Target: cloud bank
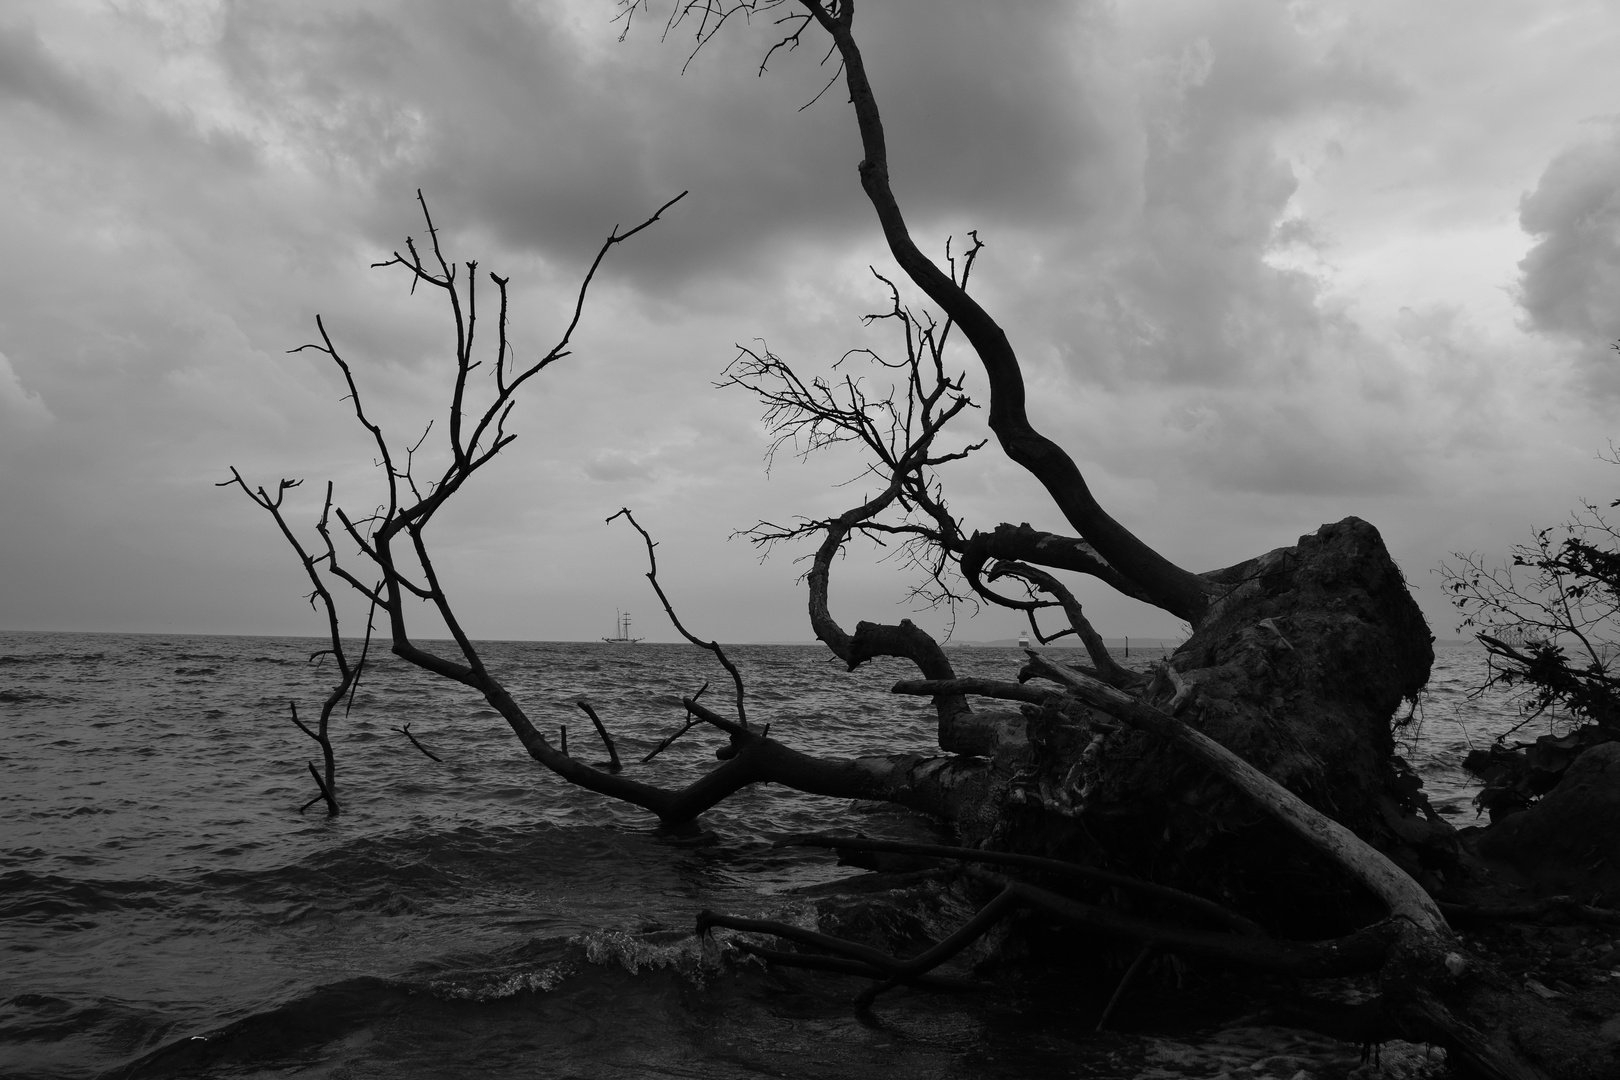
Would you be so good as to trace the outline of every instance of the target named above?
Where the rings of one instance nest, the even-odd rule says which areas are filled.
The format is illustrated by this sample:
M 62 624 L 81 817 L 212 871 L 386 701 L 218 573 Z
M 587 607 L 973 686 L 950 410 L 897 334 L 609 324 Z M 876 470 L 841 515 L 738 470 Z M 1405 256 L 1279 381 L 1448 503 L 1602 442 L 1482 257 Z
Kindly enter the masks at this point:
M 310 628 L 293 564 L 249 504 L 213 487 L 234 464 L 258 482 L 305 476 L 300 511 L 310 513 L 327 477 L 355 507 L 377 497 L 373 463 L 329 363 L 302 351 L 321 313 L 390 432 L 413 440 L 444 406 L 449 337 L 442 311 L 392 271 L 367 269 L 420 230 L 420 188 L 453 255 L 513 278 L 513 336 L 521 355 L 539 356 L 569 320 L 577 278 L 606 233 L 689 189 L 667 220 L 612 255 L 596 283 L 574 351 L 518 410 L 519 440 L 436 536 L 474 632 L 491 637 L 590 638 L 613 607 L 638 607 L 640 549 L 600 521 L 625 504 L 658 532 L 691 618 L 720 638 L 791 640 L 808 636 L 790 554 L 762 565 L 730 534 L 758 519 L 840 511 L 862 497 L 853 458 L 779 464 L 767 478 L 756 406 L 710 385 L 740 342 L 760 338 L 806 370 L 824 369 L 855 345 L 894 346 L 857 317 L 885 303 L 869 267 L 894 275 L 857 182 L 858 138 L 839 87 L 814 100 L 832 73 L 811 44 L 758 65 L 779 29 L 737 26 L 695 57 L 648 22 L 618 42 L 613 3 L 415 2 L 61 4 L 21 0 L 0 21 L 0 138 L 4 138 L 0 281 L 0 560 L 8 583 L 4 624 L 18 628 L 300 632 Z M 1582 5 L 1204 2 L 980 5 L 906 0 L 861 8 L 858 27 L 890 133 L 894 181 L 916 237 L 933 253 L 979 230 L 975 291 L 1006 327 L 1025 364 L 1036 422 L 1071 450 L 1112 512 L 1175 559 L 1198 568 L 1227 564 L 1353 512 L 1380 525 L 1442 635 L 1448 615 L 1424 572 L 1452 549 L 1498 550 L 1614 481 L 1594 460 L 1612 433 L 1620 140 L 1590 109 L 1617 94 L 1614 21 Z M 946 472 L 954 508 L 976 527 L 1023 520 L 1058 528 L 1037 488 L 990 448 Z M 894 618 L 907 584 L 877 552 L 855 552 L 833 585 L 843 618 Z M 1087 600 L 1106 633 L 1175 635 L 1162 615 L 1100 594 Z M 968 638 L 1009 635 L 1011 617 L 991 612 L 958 631 Z M 966 414 L 961 439 L 983 437 L 982 415 Z M 982 398 L 973 357 L 954 357 Z
M 1535 187 L 1521 202 L 1519 218 L 1523 230 L 1535 240 L 1521 263 L 1520 299 L 1529 325 L 1536 330 L 1572 339 L 1578 347 L 1578 364 L 1588 384 L 1606 396 L 1620 394 L 1620 364 L 1613 347 L 1620 334 L 1620 124 L 1611 124 L 1606 138 L 1574 146 L 1558 155 L 1548 166 Z

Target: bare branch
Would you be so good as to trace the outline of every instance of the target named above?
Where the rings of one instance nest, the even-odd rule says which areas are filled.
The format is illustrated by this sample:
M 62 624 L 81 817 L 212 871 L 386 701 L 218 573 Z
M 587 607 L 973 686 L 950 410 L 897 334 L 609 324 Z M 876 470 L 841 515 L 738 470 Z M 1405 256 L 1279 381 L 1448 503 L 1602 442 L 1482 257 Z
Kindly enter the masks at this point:
M 442 763 L 442 759 L 430 751 L 422 744 L 417 739 L 409 729 L 409 724 L 401 726 L 393 729 L 404 734 L 414 747 L 418 749 L 421 753 L 433 761 Z
M 1005 576 L 1014 576 L 1054 598 L 1062 607 L 1074 633 L 1080 637 L 1093 664 L 1105 681 L 1117 687 L 1131 687 L 1145 685 L 1147 677 L 1123 667 L 1114 660 L 1105 643 L 1086 618 L 1080 604 L 1069 589 L 1049 573 L 1015 561 L 999 561 L 987 576 L 990 581 Z M 1028 612 L 1032 628 L 1036 627 L 1032 608 Z
M 697 725 L 700 721 L 696 718 L 690 716 L 681 728 L 663 740 L 641 760 L 643 764 L 650 762 L 683 735 Z
M 215 486 L 237 486 L 270 514 L 284 538 L 298 558 L 311 585 L 310 601 L 312 606 L 319 602 L 326 616 L 330 647 L 317 652 L 311 659 L 326 655 L 333 656 L 340 678 L 324 699 L 314 730 L 304 724 L 297 715 L 296 703 L 290 702 L 293 723 L 321 747 L 324 761 L 324 776 L 316 772 L 312 763 L 309 770 L 317 777 L 320 795 L 302 807 L 300 813 L 319 799 L 326 800 L 329 817 L 340 813 L 335 784 L 335 758 L 329 736 L 329 723 L 332 712 L 348 692 L 358 674 L 347 662 L 340 634 L 336 603 L 317 570 L 322 561 L 334 562 L 328 524 L 332 506 L 332 485 L 328 483 L 322 511 L 317 528 L 328 550 L 322 555 L 310 555 L 288 524 L 282 512 L 282 503 L 286 492 L 299 486 L 301 481 L 282 479 L 272 496 L 262 487 L 251 489 L 233 466 L 232 479 Z
M 622 515 L 643 538 L 649 559 L 649 570 L 646 576 L 663 606 L 672 624 L 690 643 L 713 654 L 719 662 L 731 676 L 735 687 L 735 699 L 738 717 L 743 729 L 747 728 L 744 682 L 739 671 L 716 641 L 704 642 L 688 631 L 680 621 L 658 580 L 655 550 L 656 545 L 646 530 L 636 521 L 628 507 L 621 510 L 607 518 L 605 523 L 609 523 Z

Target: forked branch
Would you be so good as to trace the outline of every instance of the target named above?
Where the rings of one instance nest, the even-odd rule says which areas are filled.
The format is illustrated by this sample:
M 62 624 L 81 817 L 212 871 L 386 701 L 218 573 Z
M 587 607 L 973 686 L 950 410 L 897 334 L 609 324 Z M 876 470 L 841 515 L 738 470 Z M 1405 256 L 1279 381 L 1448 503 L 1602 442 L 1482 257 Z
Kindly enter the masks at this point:
M 292 723 L 321 748 L 323 770 L 310 761 L 307 768 L 317 784 L 318 794 L 300 807 L 301 814 L 317 801 L 326 802 L 328 816 L 336 816 L 340 811 L 335 782 L 335 757 L 330 738 L 329 726 L 332 713 L 356 685 L 364 659 L 356 666 L 349 665 L 341 637 L 336 603 L 316 567 L 324 561 L 329 568 L 338 565 L 329 527 L 334 487 L 329 482 L 317 529 L 326 549 L 323 553 L 312 555 L 289 526 L 281 510 L 287 492 L 301 486 L 302 481 L 282 479 L 273 495 L 261 487 L 251 489 L 235 467 L 231 467 L 231 479 L 215 485 L 238 487 L 270 515 L 299 560 L 312 589 L 308 597 L 313 608 L 318 602 L 326 618 L 330 647 L 317 653 L 311 660 L 330 654 L 338 668 L 339 678 L 322 702 L 320 713 L 313 729 L 298 717 L 296 702 L 289 702 Z
M 733 681 L 738 719 L 743 729 L 747 729 L 744 682 L 739 671 L 716 640 L 705 642 L 688 631 L 679 619 L 658 580 L 655 549 L 656 545 L 647 531 L 636 521 L 628 507 L 620 510 L 606 519 L 607 524 L 622 516 L 644 539 L 650 568 L 646 575 L 674 627 L 690 643 L 711 653 L 728 673 Z
M 356 419 L 373 438 L 389 496 L 373 513 L 353 518 L 328 502 L 318 527 L 328 550 L 321 556 L 309 557 L 280 518 L 280 496 L 297 482 L 286 482 L 275 495 L 250 490 L 233 472 L 233 480 L 274 515 L 311 575 L 316 598 L 326 601 L 339 666 L 349 671 L 337 633 L 336 608 L 315 570 L 317 562 L 387 614 L 393 652 L 410 663 L 478 692 L 506 721 L 531 757 L 567 782 L 649 810 L 666 826 L 681 827 L 735 791 L 754 783 L 772 782 L 831 797 L 880 799 L 931 811 L 939 811 L 956 775 L 982 770 L 982 764 L 906 755 L 852 759 L 821 759 L 793 751 L 747 722 L 741 675 L 717 644 L 700 642 L 681 625 L 657 581 L 654 542 L 627 511 L 622 512 L 647 542 L 652 581 L 673 621 L 687 639 L 711 649 L 731 673 L 738 695 L 736 720 L 716 714 L 691 696 L 682 702 L 689 716 L 726 734 L 731 742 L 717 767 L 684 788 L 665 788 L 576 760 L 550 741 L 485 664 L 474 641 L 456 615 L 434 563 L 425 532 L 432 519 L 485 463 L 512 440 L 502 427 L 521 385 L 563 355 L 579 320 L 585 287 L 608 250 L 658 219 L 657 213 L 634 229 L 613 231 L 590 266 L 566 331 L 540 361 L 513 371 L 504 313 L 497 326 L 494 364 L 485 365 L 471 353 L 477 337 L 476 278 L 460 274 L 441 248 L 438 229 L 429 218 L 428 258 L 412 242 L 383 265 L 403 265 L 415 284 L 427 283 L 448 300 L 452 321 L 457 321 L 456 384 L 449 407 L 466 413 L 453 428 L 448 465 L 431 483 L 419 484 L 413 475 L 414 448 L 402 456 L 392 451 L 380 425 L 365 410 L 353 371 L 320 321 L 321 343 L 311 347 L 328 355 L 342 372 Z M 407 601 L 414 598 L 429 603 L 450 630 L 459 657 L 442 656 L 415 643 L 410 632 Z M 382 582 L 376 586 L 340 565 L 326 521 L 333 512 L 362 558 L 375 565 Z M 478 389 L 470 377 L 481 366 L 491 387 L 482 413 L 469 407 Z M 506 279 L 492 278 L 505 292 Z M 324 792 L 336 791 L 322 778 Z

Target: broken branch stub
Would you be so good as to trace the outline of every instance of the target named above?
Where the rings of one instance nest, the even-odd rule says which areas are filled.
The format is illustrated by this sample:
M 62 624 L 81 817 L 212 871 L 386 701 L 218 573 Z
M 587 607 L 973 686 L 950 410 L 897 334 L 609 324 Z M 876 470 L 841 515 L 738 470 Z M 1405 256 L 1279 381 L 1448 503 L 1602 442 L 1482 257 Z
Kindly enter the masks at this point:
M 614 742 L 600 718 L 589 702 L 584 699 L 577 699 L 575 705 L 579 708 L 591 719 L 609 755 L 609 761 L 608 766 L 611 772 L 618 772 L 623 768 Z

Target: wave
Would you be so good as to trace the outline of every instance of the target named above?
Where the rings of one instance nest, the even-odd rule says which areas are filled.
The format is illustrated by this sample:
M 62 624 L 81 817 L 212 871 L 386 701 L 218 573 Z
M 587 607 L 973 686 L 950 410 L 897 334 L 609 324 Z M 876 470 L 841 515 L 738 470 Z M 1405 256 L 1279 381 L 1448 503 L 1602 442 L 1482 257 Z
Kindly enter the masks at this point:
M 408 983 L 362 976 L 318 987 L 292 1000 L 204 1034 L 189 1035 L 100 1075 L 106 1080 L 135 1080 L 146 1077 L 210 1075 L 221 1066 L 277 1063 L 285 1067 L 305 1062 L 310 1053 L 349 1032 L 406 1009 L 415 989 Z
M 629 833 L 588 822 L 574 827 L 545 824 L 527 827 L 467 826 L 447 831 L 409 830 L 385 837 L 357 837 L 289 863 L 253 868 L 211 868 L 208 860 L 240 859 L 248 851 L 240 846 L 202 854 L 202 862 L 188 873 L 127 879 L 84 877 L 22 869 L 0 873 L 0 922 L 26 923 L 53 933 L 93 927 L 87 918 L 112 912 L 161 910 L 198 928 L 225 922 L 283 926 L 312 917 L 354 912 L 393 915 L 426 913 L 464 904 L 469 897 L 481 897 L 487 913 L 530 906 L 540 921 L 557 921 L 554 913 L 532 908 L 537 899 L 622 892 L 626 877 L 643 876 L 668 856 L 668 849 L 646 834 Z M 35 850 L 7 853 L 13 857 L 44 855 Z M 112 813 L 104 808 L 89 808 L 89 813 Z
M 107 997 L 76 1000 L 49 993 L 22 993 L 0 1002 L 0 1062 L 6 1067 L 5 1076 L 18 1078 L 81 1077 L 90 1074 L 88 1067 L 64 1068 L 51 1060 L 50 1049 L 97 1032 L 125 1032 L 150 1030 L 163 1019 L 155 1011 L 127 1001 Z M 115 1050 L 109 1057 L 128 1056 Z
M 725 990 L 760 994 L 768 981 L 758 961 L 725 951 L 716 939 L 669 931 L 596 931 L 565 938 L 538 938 L 495 954 L 472 954 L 423 964 L 395 978 L 361 976 L 313 987 L 224 1025 L 184 1035 L 100 1075 L 106 1080 L 282 1071 L 319 1062 L 328 1069 L 345 1055 L 345 1040 L 360 1035 L 369 1061 L 378 1061 L 378 1043 L 415 1043 L 423 1032 L 459 1035 L 457 1075 L 498 1075 L 524 1059 L 506 1052 L 509 1048 L 465 1041 L 467 1029 L 500 1029 L 502 1038 L 529 1033 L 534 1047 L 551 1041 L 588 1074 L 605 1049 L 658 1034 L 671 1058 L 686 1058 L 690 1039 L 675 1032 L 688 1018 L 668 1015 L 670 1003 L 725 983 Z M 420 1048 L 412 1045 L 411 1062 L 389 1076 L 444 1075 L 420 1060 Z M 539 1075 L 570 1075 L 567 1061 L 553 1060 Z M 538 1031 L 535 1020 L 550 1020 L 549 1030 Z M 523 1075 L 537 1075 L 532 1057 Z M 494 1060 L 467 1060 L 469 1053 Z
M 275 1075 L 384 1076 L 405 1080 L 471 1075 L 486 1080 L 542 1076 L 591 1078 L 692 1077 L 716 1080 L 792 1076 L 806 1080 L 1008 1080 L 1043 1075 L 1109 1078 L 1146 1074 L 1170 1078 L 1214 1075 L 1213 1067 L 1259 1075 L 1290 1075 L 1331 1063 L 1340 1076 L 1359 1063 L 1359 1047 L 1274 1029 L 1244 1028 L 1166 1039 L 1094 1034 L 1097 1003 L 1053 987 L 1009 988 L 991 997 L 893 991 L 878 1004 L 876 1020 L 858 1020 L 849 1004 L 855 984 L 843 976 L 775 969 L 692 934 L 603 932 L 538 940 L 498 953 L 423 964 L 395 978 L 356 977 L 309 988 L 226 1024 L 170 1036 L 165 1044 L 101 1075 L 106 1080 Z M 1264 1068 L 1286 1062 L 1284 1073 Z
M 0 704 L 66 705 L 75 703 L 77 699 L 71 696 L 19 689 L 0 689 Z
M 162 902 L 157 894 L 164 892 L 163 883 L 105 881 L 97 882 L 68 878 L 52 874 L 37 874 L 22 869 L 0 873 L 0 923 L 30 923 L 47 925 L 78 916 L 115 910 L 155 908 Z

